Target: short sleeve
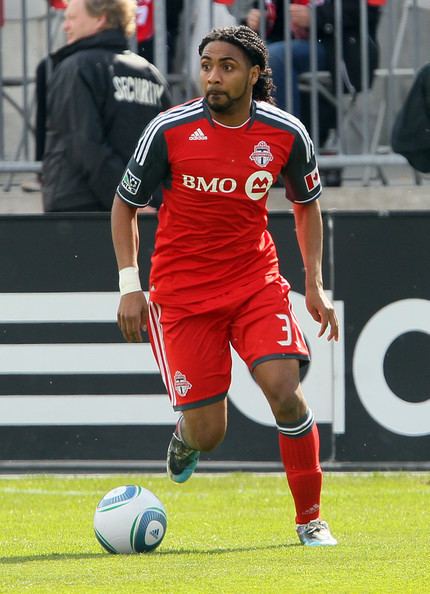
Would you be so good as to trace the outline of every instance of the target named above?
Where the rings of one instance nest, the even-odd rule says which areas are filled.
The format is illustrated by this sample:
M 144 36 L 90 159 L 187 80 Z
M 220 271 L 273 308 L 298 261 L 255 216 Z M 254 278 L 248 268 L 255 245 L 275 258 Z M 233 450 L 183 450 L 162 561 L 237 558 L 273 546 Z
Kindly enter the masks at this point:
M 320 196 L 322 190 L 321 185 L 318 167 L 312 141 L 303 127 L 303 133 L 297 133 L 292 148 L 288 162 L 282 172 L 285 184 L 286 192 L 286 196 L 291 202 L 298 203 L 305 203 L 312 202 Z
M 127 166 L 117 190 L 119 197 L 129 204 L 138 207 L 146 206 L 150 201 L 152 195 L 158 186 L 168 177 L 169 167 L 167 157 L 167 150 L 166 143 L 163 132 L 157 128 L 157 118 L 155 118 L 145 129 Z

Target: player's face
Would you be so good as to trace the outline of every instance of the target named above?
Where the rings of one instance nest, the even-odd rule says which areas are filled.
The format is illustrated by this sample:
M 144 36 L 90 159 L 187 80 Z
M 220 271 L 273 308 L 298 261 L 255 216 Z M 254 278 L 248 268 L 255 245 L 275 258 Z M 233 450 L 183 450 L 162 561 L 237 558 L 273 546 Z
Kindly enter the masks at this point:
M 259 66 L 252 66 L 246 54 L 237 46 L 221 41 L 214 41 L 207 44 L 202 53 L 200 71 L 200 81 L 204 95 L 211 110 L 217 113 L 227 113 L 232 114 L 245 109 L 249 111 L 253 87 L 259 77 Z
M 94 35 L 99 32 L 104 28 L 106 22 L 106 18 L 104 15 L 95 17 L 89 14 L 86 7 L 85 0 L 70 0 L 68 3 L 63 24 L 63 28 L 66 34 L 67 44 L 72 43 L 82 38 Z

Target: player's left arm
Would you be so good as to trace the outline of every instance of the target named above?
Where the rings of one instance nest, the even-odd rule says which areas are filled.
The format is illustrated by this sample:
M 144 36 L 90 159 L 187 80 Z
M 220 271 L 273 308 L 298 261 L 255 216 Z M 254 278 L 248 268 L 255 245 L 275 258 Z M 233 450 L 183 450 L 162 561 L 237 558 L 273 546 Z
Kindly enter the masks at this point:
M 329 329 L 327 340 L 339 340 L 339 327 L 336 313 L 332 304 L 324 292 L 322 276 L 322 260 L 323 230 L 321 213 L 318 200 L 305 204 L 295 203 L 293 207 L 298 241 L 305 269 L 305 292 L 306 306 L 312 318 L 320 324 L 319 337 L 323 336 L 328 327 Z
M 329 327 L 328 340 L 338 340 L 339 332 L 337 317 L 334 308 L 323 289 L 322 270 L 323 229 L 321 213 L 318 198 L 321 193 L 321 184 L 313 144 L 305 127 L 296 119 L 294 123 L 297 131 L 294 143 L 287 162 L 283 172 L 287 197 L 293 204 L 298 242 L 305 268 L 306 278 L 306 306 L 311 315 L 321 326 L 318 336 L 321 337 Z

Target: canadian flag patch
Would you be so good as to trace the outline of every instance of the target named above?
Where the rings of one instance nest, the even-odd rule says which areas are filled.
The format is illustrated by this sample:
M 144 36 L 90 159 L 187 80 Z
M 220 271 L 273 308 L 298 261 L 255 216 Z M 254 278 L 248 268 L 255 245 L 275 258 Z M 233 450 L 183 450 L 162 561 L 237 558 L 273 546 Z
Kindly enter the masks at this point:
M 307 188 L 309 192 L 313 190 L 316 187 L 320 185 L 320 178 L 319 174 L 318 167 L 316 166 L 313 171 L 306 175 L 304 178 Z

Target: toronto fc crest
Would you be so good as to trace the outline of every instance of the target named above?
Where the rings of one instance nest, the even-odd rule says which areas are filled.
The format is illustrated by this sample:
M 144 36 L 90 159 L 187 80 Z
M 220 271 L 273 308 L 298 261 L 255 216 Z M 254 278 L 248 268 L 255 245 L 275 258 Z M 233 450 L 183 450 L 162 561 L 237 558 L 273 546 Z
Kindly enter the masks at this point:
M 270 151 L 270 147 L 265 141 L 261 141 L 256 145 L 254 146 L 254 150 L 252 154 L 248 157 L 257 165 L 261 167 L 265 167 L 273 160 L 273 156 Z
M 192 388 L 192 384 L 188 381 L 185 375 L 179 371 L 176 371 L 174 377 L 174 382 L 175 390 L 180 396 L 185 397 L 188 391 Z

